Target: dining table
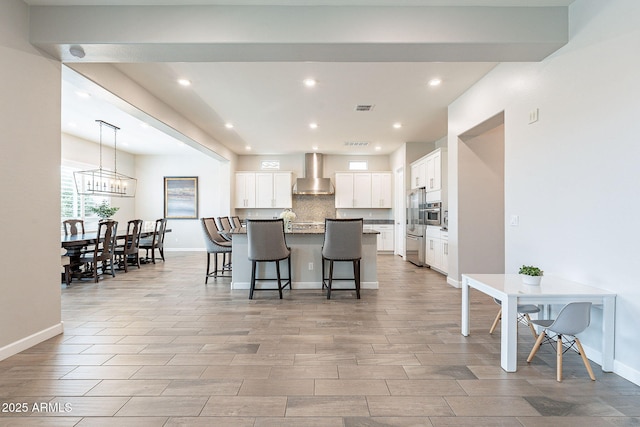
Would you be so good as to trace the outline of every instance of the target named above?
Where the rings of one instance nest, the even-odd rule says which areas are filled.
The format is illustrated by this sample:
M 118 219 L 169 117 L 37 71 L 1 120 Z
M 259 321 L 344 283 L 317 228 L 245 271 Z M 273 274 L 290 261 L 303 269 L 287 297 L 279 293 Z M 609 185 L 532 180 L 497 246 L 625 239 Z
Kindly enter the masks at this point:
M 99 241 L 96 230 L 80 234 L 70 235 L 61 234 L 61 247 L 66 250 L 66 255 L 70 258 L 72 269 L 72 276 L 76 277 L 80 276 L 79 270 L 80 260 L 82 253 L 82 249 L 87 246 L 94 245 Z M 153 224 L 149 227 L 143 227 L 140 233 L 140 238 L 149 237 L 155 235 L 155 228 Z M 122 240 L 126 238 L 126 229 L 116 231 L 116 236 L 117 240 Z M 171 232 L 171 229 L 167 228 L 164 233 Z
M 602 330 L 601 349 L 601 362 L 602 370 L 606 372 L 612 372 L 614 360 L 615 316 L 616 293 L 607 290 L 549 275 L 544 276 L 540 285 L 524 285 L 519 274 L 462 274 L 462 299 L 461 330 L 462 336 L 468 336 L 470 332 L 470 289 L 474 289 L 501 301 L 502 311 L 501 342 L 501 367 L 508 372 L 515 372 L 517 368 L 517 330 L 518 326 L 517 315 L 517 304 L 534 304 L 543 307 L 547 307 L 546 316 L 550 315 L 549 307 L 555 304 L 567 304 L 571 302 L 583 301 L 593 303 L 595 311 L 601 309 L 602 314 L 601 325 Z

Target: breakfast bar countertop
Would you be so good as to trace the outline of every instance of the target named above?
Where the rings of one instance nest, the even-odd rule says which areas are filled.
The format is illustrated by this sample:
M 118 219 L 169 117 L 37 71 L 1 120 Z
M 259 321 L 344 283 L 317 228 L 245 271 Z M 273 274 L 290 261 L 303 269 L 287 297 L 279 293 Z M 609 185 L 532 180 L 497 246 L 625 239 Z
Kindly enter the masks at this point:
M 324 224 L 317 226 L 297 225 L 294 223 L 291 231 L 287 230 L 284 232 L 288 235 L 289 234 L 324 234 Z M 230 231 L 229 234 L 246 234 L 246 227 L 240 228 L 235 228 Z M 369 229 L 363 229 L 363 234 L 380 234 L 380 232 L 375 230 Z

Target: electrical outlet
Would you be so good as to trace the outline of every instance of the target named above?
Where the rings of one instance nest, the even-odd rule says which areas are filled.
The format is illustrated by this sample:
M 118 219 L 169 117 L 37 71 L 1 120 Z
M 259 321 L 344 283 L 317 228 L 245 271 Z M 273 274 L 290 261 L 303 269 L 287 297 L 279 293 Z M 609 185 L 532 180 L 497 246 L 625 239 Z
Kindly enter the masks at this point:
M 314 264 L 313 266 L 313 262 L 309 262 L 308 266 L 308 270 L 311 270 L 309 271 L 313 270 Z

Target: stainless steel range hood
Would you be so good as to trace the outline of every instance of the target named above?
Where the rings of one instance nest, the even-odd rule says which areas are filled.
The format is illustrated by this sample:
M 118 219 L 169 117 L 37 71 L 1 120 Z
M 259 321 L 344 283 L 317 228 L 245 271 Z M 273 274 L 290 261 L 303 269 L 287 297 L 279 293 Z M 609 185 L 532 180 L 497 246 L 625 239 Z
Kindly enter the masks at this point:
M 305 153 L 305 178 L 298 178 L 294 187 L 293 194 L 310 195 L 329 195 L 334 193 L 330 178 L 322 178 L 323 170 L 323 158 L 322 154 L 316 153 Z

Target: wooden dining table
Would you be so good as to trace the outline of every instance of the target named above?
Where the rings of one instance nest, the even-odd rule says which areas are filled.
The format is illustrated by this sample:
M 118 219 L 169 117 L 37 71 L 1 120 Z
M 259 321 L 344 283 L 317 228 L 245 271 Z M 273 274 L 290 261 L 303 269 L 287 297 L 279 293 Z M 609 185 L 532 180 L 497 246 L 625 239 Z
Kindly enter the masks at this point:
M 61 247 L 66 250 L 66 255 L 70 257 L 72 269 L 72 275 L 75 277 L 79 277 L 82 275 L 79 271 L 80 258 L 82 254 L 82 248 L 98 243 L 97 231 L 92 231 L 74 235 L 61 235 Z M 140 233 L 140 237 L 143 238 L 153 236 L 155 232 L 154 227 L 149 229 L 143 229 Z M 122 240 L 126 238 L 126 230 L 116 232 L 116 237 L 118 240 Z M 171 232 L 171 229 L 167 228 L 164 233 Z
M 80 248 L 89 245 L 95 244 L 98 240 L 96 231 L 91 232 L 86 232 L 82 234 L 70 235 L 61 235 L 61 247 L 67 250 Z M 156 230 L 152 229 L 145 230 L 143 229 L 140 233 L 140 238 L 152 237 Z M 126 236 L 126 230 L 117 231 L 117 239 L 124 239 Z M 166 229 L 165 232 L 171 232 L 171 229 Z

